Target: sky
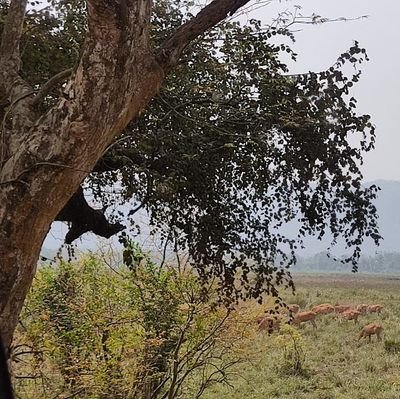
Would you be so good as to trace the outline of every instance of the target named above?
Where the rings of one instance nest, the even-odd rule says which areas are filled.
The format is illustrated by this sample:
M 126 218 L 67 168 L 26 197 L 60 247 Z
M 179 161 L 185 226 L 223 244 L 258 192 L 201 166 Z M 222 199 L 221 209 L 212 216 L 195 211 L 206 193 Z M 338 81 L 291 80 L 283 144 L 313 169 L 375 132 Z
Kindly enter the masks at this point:
M 353 92 L 358 101 L 358 112 L 371 115 L 372 121 L 375 125 L 377 137 L 375 150 L 366 155 L 362 169 L 365 182 L 379 179 L 400 180 L 400 131 L 398 119 L 400 115 L 400 53 L 399 49 L 400 27 L 398 20 L 400 13 L 400 1 L 392 0 L 306 0 L 284 1 L 275 0 L 268 5 L 254 12 L 254 16 L 267 23 L 281 11 L 293 9 L 295 5 L 302 6 L 300 11 L 305 17 L 314 14 L 333 19 L 340 17 L 356 18 L 367 14 L 368 18 L 345 22 L 336 22 L 317 25 L 300 25 L 295 29 L 301 29 L 296 35 L 296 42 L 292 47 L 298 54 L 296 65 L 290 65 L 293 73 L 324 70 L 333 64 L 338 56 L 345 51 L 357 40 L 361 47 L 365 47 L 371 61 L 362 65 L 362 77 Z

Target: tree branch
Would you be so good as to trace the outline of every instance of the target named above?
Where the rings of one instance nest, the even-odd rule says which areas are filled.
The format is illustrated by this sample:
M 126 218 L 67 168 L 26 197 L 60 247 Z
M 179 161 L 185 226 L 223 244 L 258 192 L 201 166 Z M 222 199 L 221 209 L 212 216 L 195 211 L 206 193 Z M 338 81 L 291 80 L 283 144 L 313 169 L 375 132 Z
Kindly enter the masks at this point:
M 0 50 L 0 103 L 5 105 L 11 104 L 9 108 L 6 112 L 2 112 L 2 118 L 0 130 L 1 138 L 1 163 L 19 146 L 21 133 L 32 126 L 36 118 L 31 106 L 33 91 L 32 89 L 19 74 L 20 64 L 20 57 L 19 46 L 23 28 L 27 2 L 26 0 L 12 0 L 9 7 L 5 21 L 1 39 Z M 13 138 L 9 133 L 5 131 L 5 119 L 8 114 L 12 117 L 12 122 Z
M 214 0 L 200 11 L 195 17 L 180 27 L 175 32 L 161 47 L 158 54 L 158 59 L 161 65 L 167 70 L 176 65 L 182 52 L 190 43 L 192 41 L 230 15 L 232 15 L 241 7 L 249 2 L 251 0 Z
M 33 101 L 33 106 L 37 106 L 42 102 L 52 89 L 54 86 L 61 82 L 66 80 L 71 74 L 74 68 L 70 68 L 68 69 L 60 72 L 55 75 L 48 80 L 40 89 Z
M 22 33 L 26 9 L 27 0 L 12 0 L 7 13 L 1 38 L 0 51 L 0 103 L 4 104 L 11 103 L 18 97 L 32 90 L 25 83 L 22 78 L 18 75 L 20 63 L 19 52 L 19 45 Z M 13 89 L 16 85 L 17 89 Z

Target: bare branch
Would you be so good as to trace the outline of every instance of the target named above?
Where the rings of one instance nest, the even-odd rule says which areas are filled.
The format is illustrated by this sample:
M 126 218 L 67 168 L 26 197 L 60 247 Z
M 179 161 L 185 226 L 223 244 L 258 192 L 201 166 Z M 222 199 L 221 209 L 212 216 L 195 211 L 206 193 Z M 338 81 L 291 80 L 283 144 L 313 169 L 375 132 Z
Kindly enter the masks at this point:
M 195 17 L 180 27 L 176 31 L 162 46 L 159 52 L 158 57 L 160 64 L 167 70 L 177 64 L 177 63 L 182 52 L 188 45 L 192 41 L 209 29 L 229 16 L 234 14 L 238 9 L 248 3 L 251 0 L 214 0 L 200 11 Z

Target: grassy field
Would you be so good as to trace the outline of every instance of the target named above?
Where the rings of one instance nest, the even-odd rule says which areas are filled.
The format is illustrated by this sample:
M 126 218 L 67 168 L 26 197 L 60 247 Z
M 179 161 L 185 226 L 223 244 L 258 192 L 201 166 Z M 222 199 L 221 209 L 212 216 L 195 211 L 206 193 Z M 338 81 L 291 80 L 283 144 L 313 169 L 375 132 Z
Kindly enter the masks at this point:
M 362 303 L 373 304 L 380 303 L 385 307 L 381 315 L 373 314 L 362 316 L 358 325 L 351 321 L 338 322 L 333 315 L 318 316 L 316 331 L 307 322 L 300 330 L 304 354 L 303 371 L 297 375 L 282 368 L 284 361 L 283 349 L 279 342 L 278 334 L 271 335 L 259 333 L 248 348 L 252 361 L 235 370 L 233 387 L 217 385 L 209 389 L 203 397 L 209 399 L 223 398 L 240 399 L 268 399 L 276 398 L 295 399 L 400 399 L 400 353 L 388 353 L 383 345 L 385 340 L 400 340 L 400 278 L 387 278 L 349 274 L 345 275 L 299 275 L 295 277 L 297 291 L 294 296 L 288 293 L 285 298 L 288 303 L 298 303 L 305 310 L 322 303 L 358 305 Z M 385 328 L 383 342 L 376 342 L 375 336 L 370 344 L 366 340 L 359 343 L 357 339 L 362 326 L 372 322 L 378 322 Z

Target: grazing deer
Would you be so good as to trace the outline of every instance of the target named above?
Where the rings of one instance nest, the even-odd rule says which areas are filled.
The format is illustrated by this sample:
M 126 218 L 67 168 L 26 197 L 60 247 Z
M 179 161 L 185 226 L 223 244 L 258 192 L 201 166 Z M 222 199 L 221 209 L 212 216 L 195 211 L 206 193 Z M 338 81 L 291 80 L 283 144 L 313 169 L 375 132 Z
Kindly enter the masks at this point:
M 381 313 L 381 312 L 383 308 L 383 306 L 379 304 L 375 304 L 373 305 L 369 305 L 368 308 L 368 312 L 371 313 Z
M 361 314 L 362 313 L 358 311 L 353 309 L 351 309 L 341 313 L 340 316 L 341 320 L 354 320 L 355 324 L 359 323 L 358 322 L 358 318 Z
M 332 313 L 335 311 L 335 307 L 333 305 L 329 304 L 321 304 L 312 308 L 311 311 L 318 314 L 327 314 Z
M 361 312 L 362 315 L 365 315 L 367 313 L 369 305 L 365 304 L 360 304 L 356 306 L 356 310 L 360 312 Z
M 288 304 L 287 307 L 290 313 L 293 315 L 297 314 L 300 310 L 300 306 L 297 304 Z
M 280 327 L 280 322 L 281 322 L 280 318 L 277 317 L 279 316 L 266 315 L 262 315 L 257 317 L 256 321 L 258 328 L 259 331 L 268 331 L 266 332 L 271 333 L 274 331 L 279 331 Z
M 349 310 L 353 307 L 350 305 L 335 305 L 335 313 L 339 313 L 339 314 L 344 312 L 345 311 Z
M 368 341 L 370 344 L 371 340 L 371 336 L 375 334 L 377 336 L 377 340 L 381 342 L 381 335 L 384 329 L 383 326 L 377 323 L 371 323 L 365 326 L 364 326 L 359 335 L 358 340 L 368 337 Z
M 302 312 L 299 312 L 294 316 L 293 321 L 293 325 L 299 327 L 302 322 L 305 322 L 310 321 L 314 328 L 317 328 L 315 321 L 315 319 L 317 315 L 315 312 L 311 311 L 306 311 Z

